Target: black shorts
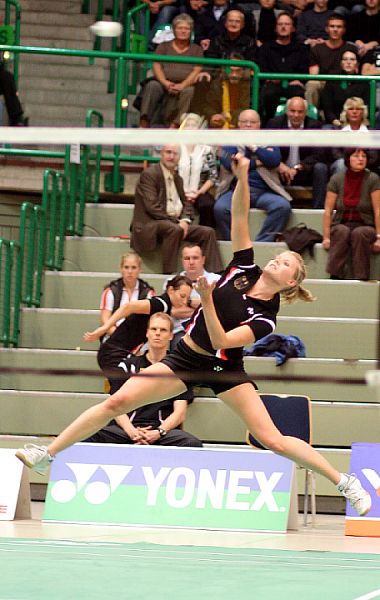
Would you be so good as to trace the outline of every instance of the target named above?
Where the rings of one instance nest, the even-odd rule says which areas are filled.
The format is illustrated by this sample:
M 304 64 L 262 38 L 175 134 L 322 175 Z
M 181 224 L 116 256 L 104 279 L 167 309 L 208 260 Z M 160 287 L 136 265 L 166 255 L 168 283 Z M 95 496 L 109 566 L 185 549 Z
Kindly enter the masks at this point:
M 203 385 L 211 388 L 216 395 L 224 392 L 244 383 L 251 383 L 257 389 L 255 383 L 249 378 L 244 369 L 243 360 L 223 360 L 212 356 L 202 355 L 194 351 L 181 339 L 175 349 L 160 361 L 169 367 L 185 384 L 189 388 L 198 385 Z

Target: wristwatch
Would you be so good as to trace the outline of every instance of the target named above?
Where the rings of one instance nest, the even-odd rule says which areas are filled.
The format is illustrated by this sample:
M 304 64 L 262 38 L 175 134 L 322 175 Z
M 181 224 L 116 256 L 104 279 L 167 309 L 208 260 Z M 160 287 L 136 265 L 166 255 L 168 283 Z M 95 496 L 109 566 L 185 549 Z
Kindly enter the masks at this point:
M 297 171 L 299 171 L 303 170 L 303 166 L 300 164 L 295 164 L 293 168 Z
M 166 430 L 162 428 L 158 428 L 158 432 L 159 432 L 161 438 L 166 436 L 167 435 L 167 431 Z

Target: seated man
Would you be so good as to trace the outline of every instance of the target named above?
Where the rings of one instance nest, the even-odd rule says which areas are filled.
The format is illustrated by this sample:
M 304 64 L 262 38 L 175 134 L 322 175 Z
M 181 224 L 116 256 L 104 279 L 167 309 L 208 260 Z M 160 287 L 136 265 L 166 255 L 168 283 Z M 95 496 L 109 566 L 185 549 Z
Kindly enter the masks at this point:
M 205 51 L 205 58 L 219 58 L 224 59 L 231 55 L 232 52 L 236 52 L 243 56 L 244 60 L 254 60 L 256 52 L 255 38 L 244 33 L 245 21 L 245 15 L 239 10 L 230 10 L 225 17 L 224 28 L 224 32 L 212 39 L 208 49 Z
M 136 189 L 133 220 L 131 227 L 131 246 L 140 254 L 154 250 L 160 241 L 163 263 L 162 272 L 169 274 L 176 271 L 179 248 L 183 240 L 196 243 L 201 246 L 206 257 L 206 266 L 213 271 L 218 272 L 222 270 L 222 263 L 214 229 L 204 226 L 192 224 L 193 210 L 193 205 L 186 201 L 182 179 L 176 172 L 180 156 L 179 146 L 167 144 L 160 151 L 160 163 L 151 166 L 141 173 Z
M 280 182 L 277 169 L 281 161 L 280 149 L 276 147 L 263 147 L 249 146 L 244 149 L 245 156 L 250 159 L 250 164 L 248 176 L 250 189 L 250 207 L 264 210 L 267 214 L 265 221 L 255 241 L 274 241 L 276 234 L 285 229 L 291 210 L 290 202 L 291 198 Z M 214 207 L 215 219 L 222 240 L 230 240 L 231 236 L 230 226 L 232 197 L 236 184 L 231 171 L 231 157 L 238 152 L 238 147 L 223 147 L 221 155 L 221 182 L 219 187 L 218 198 Z M 249 109 L 240 113 L 238 125 L 239 129 L 250 129 L 254 130 L 260 128 L 260 117 L 256 111 Z M 254 135 L 251 140 L 254 142 Z
M 85 441 L 97 443 L 116 443 L 125 444 L 199 447 L 203 445 L 199 439 L 180 428 L 186 417 L 187 405 L 193 401 L 193 394 L 189 390 L 184 393 L 171 399 L 143 406 L 128 414 L 121 415 Z M 166 355 L 169 343 L 173 336 L 173 324 L 171 319 L 166 313 L 155 313 L 149 320 L 147 331 L 147 336 L 149 348 L 145 354 L 139 357 L 129 353 L 119 365 L 120 375 L 120 380 L 113 380 L 113 392 L 120 388 L 130 376 L 161 360 Z M 114 384 L 118 381 L 118 386 Z
M 251 104 L 250 98 L 251 86 L 249 70 L 238 66 L 230 66 L 232 67 L 222 69 L 220 77 L 215 78 L 210 82 L 202 80 L 196 84 L 195 91 L 191 106 L 192 112 L 203 115 L 207 120 L 210 126 L 212 120 L 215 115 L 219 115 L 223 120 L 224 128 L 236 128 L 240 112 Z M 228 58 L 232 60 L 244 60 L 243 56 L 237 53 L 232 53 Z
M 209 284 L 215 283 L 220 279 L 220 275 L 212 272 L 207 271 L 204 267 L 205 263 L 205 257 L 199 245 L 195 244 L 187 244 L 183 247 L 182 254 L 182 263 L 183 269 L 179 274 L 189 278 L 194 284 L 201 275 L 206 278 Z M 180 339 L 184 335 L 186 326 L 195 309 L 200 305 L 200 296 L 194 287 L 191 292 L 188 310 L 186 314 L 182 309 L 182 319 L 174 319 L 174 339 L 171 345 L 172 349 Z M 164 288 L 165 290 L 170 277 L 165 281 Z
M 278 169 L 281 179 L 285 185 L 312 185 L 313 191 L 313 208 L 323 208 L 328 180 L 328 168 L 323 150 L 315 147 L 300 147 L 295 145 L 280 148 L 281 154 L 281 162 Z M 293 97 L 288 100 L 286 104 L 286 114 L 273 118 L 269 120 L 266 126 L 269 129 L 287 129 L 296 131 L 302 129 L 321 129 L 322 123 L 315 119 L 306 116 L 307 106 L 307 102 L 304 98 L 298 97 Z
M 308 50 L 306 46 L 293 40 L 293 35 L 295 30 L 294 21 L 291 15 L 283 12 L 278 15 L 276 23 L 276 40 L 265 42 L 260 48 L 258 59 L 258 63 L 262 72 L 278 74 L 285 73 L 306 74 L 308 69 Z M 280 80 L 267 80 L 261 88 L 260 95 L 260 114 L 264 115 L 265 121 L 273 117 L 277 106 L 283 96 L 287 98 L 295 96 L 303 96 L 305 86 L 301 81 L 295 78 L 283 86 Z

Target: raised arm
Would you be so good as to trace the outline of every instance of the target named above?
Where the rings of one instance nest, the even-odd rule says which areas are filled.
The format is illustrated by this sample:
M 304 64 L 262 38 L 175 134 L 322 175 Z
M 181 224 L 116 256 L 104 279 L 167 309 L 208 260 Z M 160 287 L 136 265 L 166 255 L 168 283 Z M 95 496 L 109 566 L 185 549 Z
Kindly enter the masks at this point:
M 231 214 L 231 233 L 232 247 L 233 253 L 251 247 L 252 243 L 249 232 L 249 223 L 250 193 L 248 179 L 248 175 L 250 160 L 242 155 L 238 153 L 232 161 L 232 169 L 234 174 L 237 179 L 237 183 L 232 197 Z
M 133 301 L 118 308 L 104 324 L 91 332 L 86 332 L 83 337 L 85 341 L 95 341 L 104 335 L 121 319 L 126 318 L 132 314 L 150 314 L 150 301 L 147 299 Z

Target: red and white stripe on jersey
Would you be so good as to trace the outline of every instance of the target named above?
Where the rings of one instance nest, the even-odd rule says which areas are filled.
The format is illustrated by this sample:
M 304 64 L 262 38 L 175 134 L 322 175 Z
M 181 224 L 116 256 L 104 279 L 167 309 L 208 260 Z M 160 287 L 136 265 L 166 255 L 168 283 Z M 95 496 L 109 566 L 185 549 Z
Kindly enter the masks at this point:
M 196 323 L 200 314 L 203 309 L 202 306 L 199 306 L 195 313 L 193 315 L 191 321 L 184 331 L 189 334 L 190 334 L 195 326 Z
M 245 273 L 248 269 L 252 269 L 256 267 L 256 264 L 251 264 L 253 265 L 235 266 L 231 267 L 227 274 L 219 280 L 217 287 L 220 288 L 227 284 L 230 281 L 237 275 L 241 273 Z
M 265 317 L 260 313 L 253 315 L 248 319 L 240 323 L 240 325 L 244 325 L 247 324 L 253 320 L 263 321 L 264 322 L 270 325 L 272 332 L 275 330 L 275 325 L 273 321 L 272 320 Z
M 223 360 L 228 360 L 228 358 L 226 354 L 226 350 L 224 349 L 218 349 L 216 352 L 215 356 L 220 359 Z
M 104 291 L 101 298 L 101 302 L 100 309 L 102 310 L 107 309 L 107 298 L 110 293 L 112 294 L 110 286 L 104 290 Z

